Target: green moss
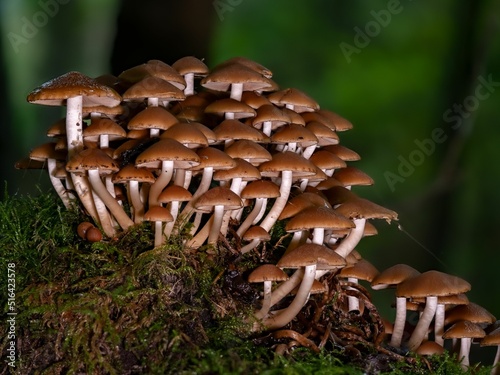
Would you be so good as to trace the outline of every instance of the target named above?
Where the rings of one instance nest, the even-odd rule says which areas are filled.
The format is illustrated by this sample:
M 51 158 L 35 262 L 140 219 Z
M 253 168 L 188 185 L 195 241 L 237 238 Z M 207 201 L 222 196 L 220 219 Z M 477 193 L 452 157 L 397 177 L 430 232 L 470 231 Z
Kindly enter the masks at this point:
M 455 358 L 441 357 L 427 361 L 399 362 L 377 352 L 370 343 L 357 345 L 350 351 L 340 346 L 328 345 L 318 353 L 302 347 L 288 350 L 287 355 L 277 355 L 272 348 L 281 341 L 249 332 L 251 324 L 244 319 L 253 310 L 258 290 L 245 282 L 245 274 L 258 264 L 276 259 L 286 246 L 286 235 L 280 222 L 272 229 L 273 238 L 265 249 L 240 256 L 235 250 L 238 244 L 233 241 L 199 251 L 188 250 L 183 247 L 184 235 L 170 238 L 164 246 L 153 249 L 153 232 L 148 224 L 135 226 L 117 238 L 91 244 L 76 236 L 77 223 L 89 219 L 77 210 L 69 211 L 58 205 L 54 194 L 41 194 L 36 197 L 5 197 L 0 204 L 0 260 L 16 264 L 17 341 L 20 358 L 18 369 L 23 373 L 57 374 L 64 373 L 121 374 L 148 373 L 169 374 L 332 374 L 389 373 L 400 374 L 433 372 L 438 374 L 461 373 Z M 325 320 L 345 324 L 335 309 L 337 299 L 333 296 L 326 304 Z M 362 322 L 348 322 L 355 330 L 366 329 Z M 5 336 L 0 342 L 0 352 L 6 351 L 7 340 Z M 5 294 L 1 294 L 2 306 L 6 306 Z M 6 272 L 2 272 L 0 276 L 5 283 Z M 488 373 L 483 367 L 477 373 Z

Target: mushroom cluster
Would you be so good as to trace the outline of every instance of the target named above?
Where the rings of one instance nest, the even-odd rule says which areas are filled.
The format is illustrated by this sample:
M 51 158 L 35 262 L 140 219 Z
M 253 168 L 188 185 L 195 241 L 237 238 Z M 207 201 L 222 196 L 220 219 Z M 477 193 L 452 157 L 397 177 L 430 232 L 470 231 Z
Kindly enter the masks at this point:
M 124 71 L 117 76 L 107 74 L 93 79 L 78 72 L 66 73 L 37 87 L 27 96 L 30 103 L 66 107 L 66 117 L 51 126 L 46 135 L 54 140 L 32 150 L 27 164 L 19 162 L 18 168 L 45 167 L 55 190 L 66 207 L 79 204 L 109 239 L 146 220 L 153 223 L 155 234 L 154 247 L 162 246 L 172 236 L 188 231 L 184 246 L 193 249 L 216 245 L 222 240 L 236 241 L 239 254 L 253 252 L 270 240 L 275 225 L 279 222 L 287 233 L 286 249 L 277 264 L 263 264 L 250 273 L 248 283 L 261 283 L 261 298 L 253 316 L 248 318 L 256 331 L 272 331 L 281 344 L 284 338 L 318 349 L 342 334 L 319 322 L 324 310 L 317 311 L 307 334 L 291 330 L 299 314 L 304 314 L 316 295 L 316 306 L 327 307 L 326 301 L 341 293 L 341 313 L 370 316 L 371 322 L 380 326 L 373 338 L 377 348 L 382 350 L 384 328 L 359 280 L 371 282 L 374 290 L 397 285 L 397 313 L 390 345 L 398 348 L 402 343 L 415 351 L 426 338 L 430 324 L 434 321 L 436 343 L 442 346 L 442 338 L 455 337 L 448 331 L 443 337 L 445 296 L 459 295 L 470 289 L 470 285 L 458 278 L 435 272 L 420 273 L 410 267 L 380 273 L 354 250 L 362 237 L 377 234 L 371 219 L 397 220 L 397 213 L 358 196 L 351 186 L 374 184 L 369 176 L 351 164 L 361 158 L 357 153 L 339 143 L 339 133 L 353 128 L 350 122 L 332 111 L 321 109 L 317 102 L 296 88 L 280 89 L 272 79 L 272 72 L 258 63 L 242 57 L 232 58 L 210 69 L 198 58 L 187 56 L 170 65 L 158 60 L 152 60 Z M 425 307 L 410 339 L 403 342 L 408 300 Z M 445 288 L 438 292 L 433 286 Z

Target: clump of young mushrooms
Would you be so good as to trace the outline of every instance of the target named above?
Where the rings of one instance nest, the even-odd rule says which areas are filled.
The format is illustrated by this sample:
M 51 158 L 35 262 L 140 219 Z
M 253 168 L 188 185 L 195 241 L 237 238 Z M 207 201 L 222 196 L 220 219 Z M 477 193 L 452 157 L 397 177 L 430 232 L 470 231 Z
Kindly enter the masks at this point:
M 335 279 L 349 299 L 343 310 L 358 315 L 371 304 L 369 298 L 361 299 L 359 280 L 370 282 L 374 289 L 395 288 L 397 304 L 396 322 L 391 340 L 376 339 L 378 347 L 404 347 L 416 352 L 421 344 L 433 339 L 442 347 L 451 333 L 446 334 L 446 306 L 468 303 L 460 298 L 471 286 L 462 279 L 435 271 L 421 273 L 408 266 L 399 265 L 379 274 L 374 267 L 355 267 L 362 257 L 355 250 L 362 237 L 376 234 L 371 219 L 397 220 L 397 213 L 358 196 L 350 189 L 356 185 L 371 185 L 374 180 L 350 164 L 360 156 L 339 143 L 339 133 L 353 128 L 349 121 L 332 111 L 321 109 L 316 101 L 296 88 L 280 88 L 272 79 L 272 72 L 257 62 L 241 57 L 232 58 L 209 69 L 202 60 L 187 55 L 170 65 L 158 60 L 151 60 L 114 76 L 107 74 L 93 79 L 79 72 L 66 73 L 35 88 L 26 98 L 30 103 L 65 107 L 65 117 L 49 128 L 47 135 L 55 140 L 33 150 L 29 162 L 18 162 L 17 168 L 47 168 L 52 184 L 65 206 L 80 205 L 106 237 L 111 238 L 144 221 L 151 221 L 155 231 L 155 248 L 160 246 L 189 226 L 190 232 L 185 247 L 217 246 L 221 237 L 238 236 L 241 255 L 256 250 L 268 240 L 276 222 L 284 221 L 291 238 L 282 259 L 275 265 L 260 266 L 249 278 L 251 283 L 261 283 L 262 297 L 254 315 L 248 318 L 256 331 L 274 331 L 315 348 L 325 346 L 326 332 L 317 335 L 323 338 L 317 347 L 307 338 L 283 329 L 291 326 L 316 291 L 324 298 Z M 407 302 L 417 302 L 422 312 L 414 324 L 413 334 L 406 334 L 411 327 L 406 317 Z M 477 324 L 486 330 L 495 322 L 493 316 Z M 468 366 L 468 355 L 461 350 L 463 368 Z

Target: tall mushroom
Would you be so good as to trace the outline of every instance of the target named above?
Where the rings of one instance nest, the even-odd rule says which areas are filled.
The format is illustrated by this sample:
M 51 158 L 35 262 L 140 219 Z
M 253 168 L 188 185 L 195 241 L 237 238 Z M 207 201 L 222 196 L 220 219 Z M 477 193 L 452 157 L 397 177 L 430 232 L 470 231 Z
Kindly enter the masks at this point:
M 120 104 L 122 98 L 116 91 L 79 72 L 71 71 L 47 82 L 36 88 L 28 95 L 27 99 L 30 103 L 54 106 L 66 105 L 66 132 L 68 152 L 68 158 L 72 157 L 83 149 L 83 131 L 82 106 L 92 106 L 103 105 L 109 107 L 114 107 Z M 76 191 L 83 205 L 90 215 L 97 221 L 97 212 L 92 199 L 89 185 L 85 177 L 80 175 L 72 175 L 71 178 Z
M 263 319 L 262 324 L 265 328 L 271 330 L 280 328 L 289 323 L 299 312 L 307 301 L 311 288 L 316 276 L 316 270 L 325 270 L 330 271 L 345 266 L 345 259 L 324 246 L 313 244 L 304 244 L 285 255 L 278 261 L 277 266 L 281 268 L 304 268 L 304 273 L 298 291 L 290 305 L 279 313 L 273 314 Z
M 425 297 L 426 301 L 425 308 L 408 342 L 408 346 L 410 350 L 414 350 L 419 347 L 434 317 L 437 305 L 437 300 L 438 296 L 444 296 L 453 294 L 464 293 L 470 290 L 471 286 L 468 282 L 456 276 L 449 275 L 435 270 L 431 270 L 423 273 L 415 277 L 406 280 L 397 286 L 396 293 L 397 297 Z
M 174 172 L 174 169 L 178 167 L 183 168 L 189 168 L 199 164 L 200 160 L 197 154 L 177 141 L 169 138 L 159 140 L 137 156 L 135 163 L 137 167 L 157 168 L 161 169 L 159 175 L 155 181 L 151 186 L 149 193 L 149 206 L 159 205 L 158 197 L 161 192 L 170 182 Z

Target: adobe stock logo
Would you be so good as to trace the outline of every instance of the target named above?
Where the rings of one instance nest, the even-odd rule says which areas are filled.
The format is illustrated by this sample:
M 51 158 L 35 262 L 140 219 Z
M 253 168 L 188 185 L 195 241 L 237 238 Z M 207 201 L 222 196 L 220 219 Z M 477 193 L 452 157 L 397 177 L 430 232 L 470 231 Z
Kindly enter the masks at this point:
M 60 5 L 67 5 L 72 0 L 39 0 L 37 4 L 42 10 L 37 11 L 29 18 L 25 16 L 21 17 L 21 26 L 20 33 L 10 32 L 6 35 L 15 53 L 19 53 L 21 45 L 25 45 L 38 34 L 39 30 L 48 24 L 49 20 L 57 15 L 60 9 Z
M 382 9 L 378 11 L 372 10 L 370 12 L 372 19 L 366 23 L 363 29 L 357 26 L 353 29 L 355 33 L 353 40 L 353 45 L 346 42 L 341 42 L 339 46 L 348 64 L 351 63 L 353 54 L 360 54 L 364 48 L 368 46 L 374 38 L 378 36 L 382 31 L 385 28 L 391 23 L 393 15 L 397 15 L 403 11 L 403 7 L 399 0 L 389 0 L 387 3 L 386 9 Z
M 400 155 L 396 158 L 399 162 L 396 173 L 389 171 L 384 171 L 384 177 L 391 191 L 394 192 L 398 183 L 402 183 L 414 173 L 417 167 L 423 164 L 427 157 L 429 157 L 436 151 L 436 144 L 443 144 L 448 138 L 444 127 L 439 127 L 432 130 L 429 137 L 421 140 L 417 139 L 414 140 L 415 148 L 409 152 L 407 156 Z M 493 81 L 491 73 L 487 78 L 479 76 L 477 80 L 478 82 L 472 94 L 463 99 L 462 103 L 455 103 L 448 109 L 444 112 L 442 117 L 445 122 L 451 125 L 451 130 L 456 130 L 460 128 L 466 119 L 470 117 L 472 113 L 478 109 L 481 102 L 486 100 L 494 93 L 496 88 L 500 86 L 500 82 Z

